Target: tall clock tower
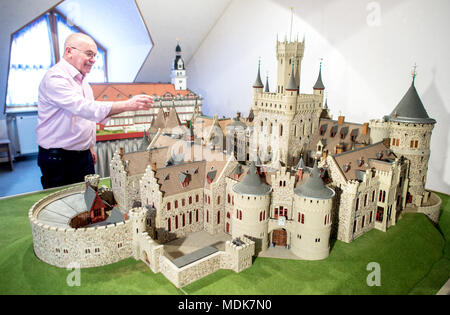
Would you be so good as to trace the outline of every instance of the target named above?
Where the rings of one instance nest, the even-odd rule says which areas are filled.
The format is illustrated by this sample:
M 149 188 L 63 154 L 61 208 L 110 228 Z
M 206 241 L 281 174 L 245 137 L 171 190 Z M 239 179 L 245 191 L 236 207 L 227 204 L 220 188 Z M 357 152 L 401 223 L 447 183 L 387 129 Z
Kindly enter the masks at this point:
M 181 56 L 181 48 L 179 44 L 178 43 L 175 50 L 176 52 L 176 56 L 173 64 L 171 76 L 171 83 L 175 85 L 175 90 L 186 90 L 187 88 L 187 79 L 185 66 L 184 61 Z

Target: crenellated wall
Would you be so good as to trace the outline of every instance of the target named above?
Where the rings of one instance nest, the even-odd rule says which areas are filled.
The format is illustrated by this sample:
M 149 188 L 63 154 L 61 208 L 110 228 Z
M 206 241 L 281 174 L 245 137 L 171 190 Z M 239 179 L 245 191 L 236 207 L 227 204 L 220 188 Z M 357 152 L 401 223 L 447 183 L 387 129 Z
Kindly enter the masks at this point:
M 104 226 L 74 229 L 72 228 L 58 228 L 44 224 L 37 219 L 38 212 L 48 204 L 62 197 L 81 192 L 84 185 L 74 187 L 56 192 L 45 197 L 33 205 L 29 212 L 29 219 L 32 230 L 34 250 L 37 257 L 47 263 L 59 267 L 64 268 L 73 263 L 78 263 L 81 268 L 94 267 L 110 264 L 127 258 L 132 255 L 132 242 L 129 221 Z

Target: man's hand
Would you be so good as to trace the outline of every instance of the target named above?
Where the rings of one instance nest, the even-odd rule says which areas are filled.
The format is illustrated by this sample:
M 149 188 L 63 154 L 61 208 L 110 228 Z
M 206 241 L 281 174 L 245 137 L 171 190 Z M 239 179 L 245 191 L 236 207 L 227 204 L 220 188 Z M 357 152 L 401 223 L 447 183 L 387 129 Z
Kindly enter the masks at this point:
M 153 99 L 152 97 L 148 95 L 143 94 L 141 95 L 137 95 L 133 97 L 129 100 L 129 104 L 130 108 L 129 110 L 133 111 L 138 110 L 147 110 L 151 108 L 153 104 Z
M 97 155 L 94 150 L 95 149 L 91 148 L 90 149 L 93 159 L 94 165 L 97 163 Z
M 150 95 L 140 94 L 142 95 L 137 95 L 126 101 L 114 102 L 108 115 L 108 117 L 117 114 L 127 111 L 147 110 L 151 108 L 153 104 L 153 99 Z

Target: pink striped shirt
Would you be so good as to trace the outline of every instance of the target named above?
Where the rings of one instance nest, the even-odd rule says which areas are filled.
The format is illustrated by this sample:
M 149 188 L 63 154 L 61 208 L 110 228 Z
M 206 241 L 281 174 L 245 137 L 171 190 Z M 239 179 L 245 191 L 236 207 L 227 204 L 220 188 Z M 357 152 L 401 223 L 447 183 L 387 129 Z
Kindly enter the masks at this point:
M 38 106 L 38 124 L 36 128 L 37 138 L 37 144 L 46 149 L 55 148 L 62 148 L 68 150 L 86 150 L 94 146 L 96 142 L 96 123 L 100 122 L 104 124 L 110 119 L 107 118 L 112 106 L 112 102 L 99 102 L 94 100 L 92 89 L 87 81 L 77 69 L 68 62 L 62 58 L 59 62 L 48 71 L 45 75 L 39 86 Z

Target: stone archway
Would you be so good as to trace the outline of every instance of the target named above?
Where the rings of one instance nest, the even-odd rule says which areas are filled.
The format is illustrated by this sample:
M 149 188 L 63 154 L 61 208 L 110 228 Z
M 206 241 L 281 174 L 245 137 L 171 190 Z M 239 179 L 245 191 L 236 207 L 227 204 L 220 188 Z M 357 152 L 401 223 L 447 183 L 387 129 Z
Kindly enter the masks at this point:
M 287 233 L 286 229 L 278 229 L 272 231 L 272 243 L 276 246 L 281 246 L 286 247 L 287 245 Z

